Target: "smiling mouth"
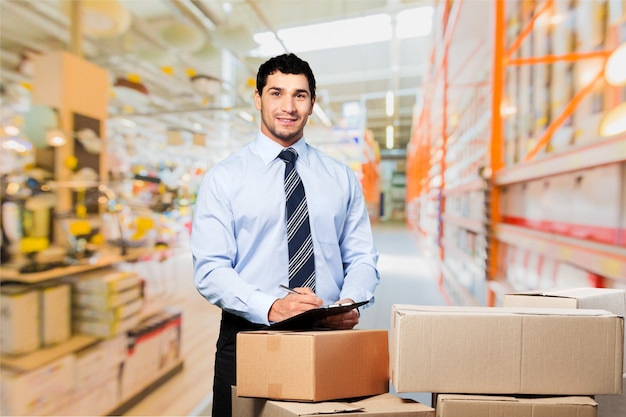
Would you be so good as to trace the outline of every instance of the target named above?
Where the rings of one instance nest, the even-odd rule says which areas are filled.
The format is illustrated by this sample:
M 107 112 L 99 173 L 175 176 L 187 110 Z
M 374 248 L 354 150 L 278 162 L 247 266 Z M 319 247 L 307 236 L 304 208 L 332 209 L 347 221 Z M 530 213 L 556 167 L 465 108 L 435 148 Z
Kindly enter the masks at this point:
M 282 124 L 294 124 L 297 120 L 298 119 L 288 118 L 280 118 L 280 117 L 276 119 Z

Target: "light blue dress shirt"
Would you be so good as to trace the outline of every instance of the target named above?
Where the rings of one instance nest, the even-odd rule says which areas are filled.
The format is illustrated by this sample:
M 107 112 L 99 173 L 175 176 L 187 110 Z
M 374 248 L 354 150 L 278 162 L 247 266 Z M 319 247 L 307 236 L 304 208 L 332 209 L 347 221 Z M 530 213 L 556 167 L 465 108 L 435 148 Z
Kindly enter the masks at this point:
M 268 313 L 274 301 L 287 295 L 278 285 L 288 285 L 288 249 L 285 223 L 284 162 L 277 157 L 284 148 L 259 132 L 255 140 L 213 167 L 204 177 L 198 193 L 194 213 L 191 242 L 194 265 L 194 280 L 197 289 L 207 300 L 223 309 L 255 323 L 269 324 Z M 316 294 L 328 305 L 346 297 L 358 301 L 373 301 L 373 293 L 380 280 L 377 268 L 378 253 L 375 247 L 361 186 L 355 174 L 349 167 L 307 144 L 303 138 L 292 146 L 298 153 L 296 168 L 304 184 L 308 205 L 314 249 L 316 276 Z

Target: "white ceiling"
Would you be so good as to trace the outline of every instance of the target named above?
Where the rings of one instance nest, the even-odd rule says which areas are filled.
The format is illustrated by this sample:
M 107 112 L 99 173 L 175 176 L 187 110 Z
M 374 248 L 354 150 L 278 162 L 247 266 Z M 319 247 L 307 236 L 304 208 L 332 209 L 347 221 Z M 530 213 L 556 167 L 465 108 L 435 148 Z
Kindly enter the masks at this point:
M 383 12 L 395 14 L 399 11 L 433 3 L 425 0 L 239 0 L 227 2 L 220 0 L 119 0 L 132 14 L 131 28 L 122 36 L 106 39 L 85 35 L 81 41 L 82 56 L 109 70 L 112 80 L 133 73 L 139 75 L 150 92 L 150 103 L 135 106 L 131 114 L 125 113 L 120 97 L 111 99 L 110 114 L 114 119 L 123 117 L 154 124 L 155 117 L 167 128 L 200 129 L 216 133 L 227 122 L 244 140 L 248 140 L 258 121 L 247 122 L 235 115 L 241 109 L 256 115 L 252 102 L 254 84 L 250 84 L 262 59 L 251 57 L 247 49 L 253 33 Z M 409 140 L 414 106 L 421 85 L 425 62 L 430 53 L 430 39 L 426 36 L 360 46 L 299 53 L 311 66 L 316 76 L 318 87 L 318 103 L 335 122 L 340 121 L 343 103 L 356 101 L 365 104 L 367 111 L 366 127 L 372 129 L 375 138 L 384 149 L 385 127 L 392 122 L 396 127 L 396 148 L 404 149 Z M 57 0 L 1 0 L 0 5 L 1 78 L 3 85 L 29 80 L 29 74 L 18 70 L 24 51 L 69 50 L 78 46 L 70 44 L 72 24 L 67 12 L 68 6 Z M 218 95 L 205 97 L 194 90 L 185 71 L 190 68 L 199 73 L 224 78 L 224 60 L 218 51 L 227 49 L 233 56 L 234 75 Z M 163 41 L 160 32 L 176 20 L 201 31 L 206 43 L 201 51 L 187 52 L 173 48 Z M 385 93 L 390 89 L 396 92 L 397 102 L 396 115 L 392 120 L 385 115 Z M 163 61 L 154 61 L 157 52 L 175 57 L 169 74 L 163 71 Z M 208 146 L 222 147 L 226 153 L 230 147 L 223 145 L 228 138 L 218 138 Z M 233 8 L 229 11 L 224 9 L 226 2 Z

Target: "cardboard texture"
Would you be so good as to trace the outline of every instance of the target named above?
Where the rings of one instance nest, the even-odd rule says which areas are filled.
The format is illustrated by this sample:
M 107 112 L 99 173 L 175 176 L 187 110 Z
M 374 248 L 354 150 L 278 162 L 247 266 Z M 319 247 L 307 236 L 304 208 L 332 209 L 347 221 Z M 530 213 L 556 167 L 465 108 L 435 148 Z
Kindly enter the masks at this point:
M 351 416 L 384 417 L 400 416 L 405 417 L 435 417 L 435 409 L 412 400 L 401 398 L 388 393 L 373 396 L 363 399 L 353 401 L 305 403 L 299 402 L 270 400 L 258 398 L 240 397 L 237 394 L 237 387 L 232 387 L 233 416 L 240 417 L 297 417 L 326 415 L 331 416 Z
M 437 307 L 402 305 L 393 305 L 390 338 L 390 362 L 391 380 L 397 392 L 436 392 L 440 393 L 573 395 L 620 394 L 622 389 L 623 318 L 602 310 L 465 307 Z
M 595 396 L 595 400 L 598 404 L 599 415 L 603 417 L 622 416 L 626 416 L 626 390 L 623 390 L 622 395 L 599 395 Z M 623 385 L 626 384 L 626 375 L 624 375 L 623 381 Z
M 71 287 L 67 284 L 42 285 L 39 292 L 41 335 L 41 341 L 43 346 L 48 346 L 68 340 L 71 336 Z
M 555 397 L 533 398 L 522 398 L 498 396 L 459 395 L 439 394 L 437 398 L 436 409 L 436 417 L 504 416 L 511 417 L 595 417 L 599 414 L 596 402 L 591 397 Z
M 539 291 L 534 291 L 506 294 L 503 300 L 503 307 L 537 307 L 560 308 L 599 309 L 605 310 L 622 317 L 626 317 L 626 291 L 622 289 L 596 288 L 590 287 L 582 287 L 581 288 L 555 289 Z M 626 363 L 626 349 L 623 356 L 623 363 Z M 626 333 L 625 335 L 625 346 L 626 344 Z
M 25 354 L 36 350 L 41 346 L 40 321 L 40 314 L 39 293 L 28 286 L 7 284 L 2 286 L 0 290 L 1 319 L 0 322 L 0 353 L 8 355 L 16 355 Z
M 141 279 L 139 275 L 135 272 L 129 271 L 119 271 L 104 273 L 100 271 L 85 273 L 73 280 L 74 290 L 78 292 L 105 294 L 120 292 L 140 285 Z
M 389 371 L 388 334 L 386 330 L 352 330 L 334 331 L 319 331 L 294 332 L 286 331 L 260 331 L 242 332 L 237 335 L 237 376 L 239 395 L 243 396 L 302 401 L 322 401 L 376 395 L 388 392 Z

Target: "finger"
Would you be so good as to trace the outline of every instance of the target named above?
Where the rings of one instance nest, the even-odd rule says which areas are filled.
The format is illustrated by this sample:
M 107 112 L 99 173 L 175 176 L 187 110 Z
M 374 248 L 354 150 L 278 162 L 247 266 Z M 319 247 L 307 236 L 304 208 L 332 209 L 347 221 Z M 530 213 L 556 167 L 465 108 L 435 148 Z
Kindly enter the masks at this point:
M 298 287 L 294 289 L 294 290 L 301 294 L 304 294 L 315 295 L 314 291 L 309 287 Z

